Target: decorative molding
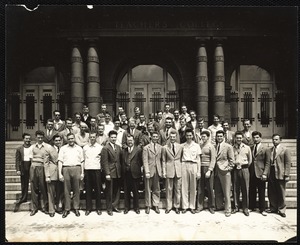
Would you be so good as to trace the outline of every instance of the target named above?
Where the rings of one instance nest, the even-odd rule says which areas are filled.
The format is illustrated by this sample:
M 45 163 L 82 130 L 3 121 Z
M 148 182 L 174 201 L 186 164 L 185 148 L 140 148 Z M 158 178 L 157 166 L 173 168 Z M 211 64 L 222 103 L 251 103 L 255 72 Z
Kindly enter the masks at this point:
M 213 99 L 214 102 L 225 102 L 225 96 L 214 96 Z
M 100 77 L 96 76 L 88 76 L 87 78 L 87 82 L 94 82 L 99 83 L 100 81 Z
M 224 62 L 224 56 L 214 56 L 214 61 L 217 62 Z
M 208 96 L 198 96 L 196 97 L 197 101 L 198 102 L 208 102 Z
M 95 102 L 100 103 L 101 102 L 101 98 L 99 97 L 87 97 L 87 103 L 94 103 Z
M 71 102 L 74 103 L 83 103 L 84 102 L 84 98 L 82 97 L 71 97 Z
M 83 83 L 83 77 L 71 77 L 71 82 L 74 83 Z
M 217 82 L 225 82 L 225 76 L 214 76 L 214 81 Z
M 71 63 L 76 63 L 74 62 L 83 63 L 83 61 L 81 57 L 77 57 L 73 56 L 75 57 L 71 57 Z
M 207 82 L 208 80 L 207 76 L 203 76 L 199 75 L 201 76 L 196 76 L 196 82 Z
M 87 58 L 87 62 L 92 62 L 99 63 L 99 58 L 96 56 L 88 56 Z
M 197 62 L 207 62 L 207 56 L 197 56 Z

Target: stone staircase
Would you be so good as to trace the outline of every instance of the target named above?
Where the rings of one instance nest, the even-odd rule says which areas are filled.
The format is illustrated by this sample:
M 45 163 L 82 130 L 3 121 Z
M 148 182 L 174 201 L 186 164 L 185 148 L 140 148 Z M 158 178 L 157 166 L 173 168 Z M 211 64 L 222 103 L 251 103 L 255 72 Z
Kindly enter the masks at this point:
M 7 141 L 5 144 L 5 210 L 7 211 L 14 210 L 16 200 L 20 199 L 21 191 L 20 177 L 16 175 L 15 166 L 15 151 L 18 146 L 23 143 L 20 141 Z M 285 139 L 282 144 L 289 148 L 291 152 L 292 157 L 291 180 L 287 183 L 286 198 L 286 203 L 288 208 L 297 208 L 297 144 L 295 139 Z M 28 202 L 21 204 L 20 209 L 18 210 L 29 211 L 30 209 L 30 185 L 29 190 Z M 166 206 L 165 198 L 165 194 L 163 191 L 161 194 L 161 199 L 159 207 L 164 209 Z M 145 207 L 144 198 L 144 194 L 141 190 L 140 195 L 140 207 L 143 208 Z M 81 209 L 85 209 L 85 202 L 84 195 L 82 195 L 80 205 Z M 104 210 L 106 206 L 104 195 L 102 195 L 101 205 Z M 268 140 L 264 140 L 263 143 L 270 147 L 273 145 L 270 139 Z M 120 208 L 124 208 L 123 193 L 121 193 L 121 197 Z M 266 201 L 268 206 L 267 189 L 266 191 Z

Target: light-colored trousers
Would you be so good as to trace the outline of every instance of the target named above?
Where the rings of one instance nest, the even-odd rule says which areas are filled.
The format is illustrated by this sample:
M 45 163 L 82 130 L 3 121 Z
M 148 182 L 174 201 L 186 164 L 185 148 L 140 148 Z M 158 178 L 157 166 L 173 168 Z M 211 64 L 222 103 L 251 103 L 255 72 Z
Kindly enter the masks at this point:
M 182 165 L 182 209 L 186 209 L 190 208 L 191 209 L 195 209 L 196 201 L 196 196 L 197 182 L 196 178 L 197 172 L 197 164 L 195 163 L 187 162 L 183 162 Z
M 175 209 L 180 207 L 181 189 L 181 178 L 179 178 L 176 176 L 173 177 L 175 178 L 166 178 L 166 208 L 171 210 L 173 205 Z M 174 191 L 174 198 L 173 195 L 173 189 Z

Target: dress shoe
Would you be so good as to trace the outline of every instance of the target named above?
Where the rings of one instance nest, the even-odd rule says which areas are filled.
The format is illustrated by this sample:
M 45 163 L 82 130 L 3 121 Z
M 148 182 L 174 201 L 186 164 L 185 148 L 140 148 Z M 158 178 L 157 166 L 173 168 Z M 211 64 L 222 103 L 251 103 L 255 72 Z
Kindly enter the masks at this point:
M 225 216 L 227 217 L 231 216 L 231 213 L 229 212 L 225 212 Z
M 66 218 L 70 213 L 70 211 L 63 211 L 62 218 Z
M 121 213 L 121 211 L 117 208 L 113 208 L 113 212 L 114 211 L 118 213 Z
M 129 210 L 127 209 L 125 209 L 124 212 L 124 214 L 128 214 Z
M 176 214 L 180 214 L 180 212 L 178 208 L 175 208 L 175 212 Z
M 79 217 L 80 215 L 79 209 L 78 211 L 77 209 L 74 211 L 76 216 Z
M 155 205 L 154 210 L 158 215 L 160 212 L 160 211 L 158 207 L 156 206 Z
M 260 211 L 260 212 L 263 216 L 267 216 L 267 213 L 264 211 Z
M 39 210 L 32 210 L 30 214 L 30 216 L 34 216 L 38 211 Z
M 238 209 L 234 209 L 230 212 L 233 214 L 237 213 L 238 212 L 240 211 Z
M 243 212 L 245 216 L 249 216 L 249 212 L 246 208 Z
M 166 214 L 170 213 L 171 209 L 166 209 L 165 212 Z
M 13 212 L 17 212 L 18 211 L 20 207 L 20 203 L 16 203 L 15 207 Z
M 191 209 L 190 211 L 193 215 L 194 214 L 196 213 L 195 209 Z
M 113 216 L 113 212 L 111 211 L 107 211 L 108 215 Z
M 56 213 L 61 214 L 64 212 L 61 210 L 56 210 Z
M 187 211 L 187 209 L 183 209 L 182 212 L 182 214 L 185 214 Z
M 280 216 L 285 218 L 286 216 L 286 214 L 280 211 L 278 211 L 278 213 Z
M 92 212 L 88 210 L 85 212 L 85 216 L 87 216 Z
M 138 209 L 135 210 L 136 214 L 140 214 L 140 210 Z
M 266 212 L 269 213 L 278 213 L 276 211 L 271 209 L 267 209 Z
M 197 213 L 200 213 L 203 209 L 198 208 L 194 211 Z
M 147 214 L 151 213 L 150 212 L 150 207 L 146 207 L 145 212 Z
M 50 214 L 49 213 L 46 209 L 42 209 L 42 212 L 46 214 Z
M 50 217 L 54 217 L 55 215 L 55 213 L 50 213 L 49 215 Z
M 213 208 L 209 208 L 209 212 L 212 214 L 216 213 L 215 212 Z
M 102 214 L 101 210 L 96 210 L 97 215 L 101 215 Z

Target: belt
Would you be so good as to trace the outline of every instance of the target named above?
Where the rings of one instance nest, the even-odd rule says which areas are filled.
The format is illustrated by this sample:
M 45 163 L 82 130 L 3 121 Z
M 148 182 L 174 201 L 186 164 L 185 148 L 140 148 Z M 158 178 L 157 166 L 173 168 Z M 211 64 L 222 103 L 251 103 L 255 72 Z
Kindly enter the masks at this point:
M 275 167 L 275 164 L 269 166 L 274 167 Z
M 81 165 L 74 165 L 70 166 L 62 166 L 63 168 L 68 167 L 81 167 Z
M 240 168 L 235 167 L 237 168 L 235 169 L 244 169 L 249 167 L 248 164 L 243 164 L 245 165 L 241 165 Z
M 188 163 L 197 164 L 196 162 L 190 161 L 183 161 L 184 163 Z

